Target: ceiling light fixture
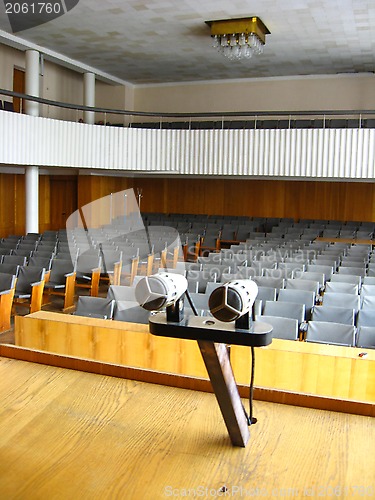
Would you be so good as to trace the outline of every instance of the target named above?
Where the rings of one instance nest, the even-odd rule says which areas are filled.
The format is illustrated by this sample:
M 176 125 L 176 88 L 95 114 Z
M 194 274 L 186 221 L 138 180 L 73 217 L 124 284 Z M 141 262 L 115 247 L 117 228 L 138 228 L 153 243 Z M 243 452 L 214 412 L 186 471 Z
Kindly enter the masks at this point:
M 250 17 L 244 18 L 213 21 L 205 21 L 211 27 L 211 36 L 213 39 L 213 47 L 216 49 L 230 60 L 247 59 L 251 58 L 253 54 L 262 54 L 266 35 L 271 33 L 259 17 Z

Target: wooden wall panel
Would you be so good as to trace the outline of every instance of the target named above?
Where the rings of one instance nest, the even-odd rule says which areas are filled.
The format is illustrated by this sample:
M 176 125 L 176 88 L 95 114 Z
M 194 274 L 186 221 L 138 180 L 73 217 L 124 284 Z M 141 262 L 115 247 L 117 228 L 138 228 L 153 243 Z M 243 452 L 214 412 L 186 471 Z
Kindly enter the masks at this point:
M 154 178 L 152 179 L 135 179 L 134 185 L 143 187 L 142 211 L 150 212 L 242 215 L 260 217 L 285 217 L 297 219 L 303 218 L 341 220 L 375 221 L 375 183 L 275 180 L 261 180 L 207 179 L 170 178 L 166 179 Z
M 142 189 L 141 210 L 145 212 L 185 213 L 228 215 L 241 215 L 259 217 L 279 217 L 317 219 L 375 221 L 375 183 L 274 180 L 247 179 L 189 178 L 136 178 L 81 175 L 76 177 L 77 189 L 78 207 L 82 207 L 92 201 L 122 190 L 132 188 L 137 192 L 137 188 Z M 0 174 L 0 238 L 12 234 L 25 234 L 25 182 L 24 175 L 17 174 Z M 51 212 L 51 176 L 40 176 L 39 187 L 39 215 L 40 231 L 55 229 Z M 107 223 L 107 214 L 101 213 L 97 221 Z
M 15 223 L 16 203 L 15 205 L 16 197 L 16 188 L 15 175 L 7 174 L 0 174 L 0 237 L 4 237 L 10 234 L 14 233 Z
M 99 200 L 110 195 L 110 194 L 125 190 L 133 187 L 133 179 L 125 177 L 113 177 L 84 175 L 80 175 L 77 182 L 78 196 L 78 208 L 81 208 L 96 200 Z M 97 203 L 90 207 L 87 207 L 84 211 L 85 221 L 88 226 L 95 227 L 109 223 L 109 216 L 110 210 L 109 203 L 103 203 L 103 205 Z M 117 213 L 113 213 L 114 218 Z
M 51 229 L 51 199 L 50 180 L 50 176 L 43 175 L 39 177 L 39 231 L 42 232 Z

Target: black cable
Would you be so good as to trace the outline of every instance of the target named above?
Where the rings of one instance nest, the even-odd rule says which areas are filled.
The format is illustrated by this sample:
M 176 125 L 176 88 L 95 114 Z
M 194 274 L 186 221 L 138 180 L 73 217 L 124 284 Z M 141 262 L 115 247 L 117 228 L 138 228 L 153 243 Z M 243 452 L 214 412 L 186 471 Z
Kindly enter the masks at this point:
M 257 420 L 253 415 L 253 393 L 254 387 L 255 365 L 255 351 L 253 346 L 251 346 L 251 354 L 252 358 L 251 369 L 251 374 L 249 392 L 249 408 L 248 425 L 254 424 L 258 421 Z
M 191 308 L 195 316 L 199 316 L 198 312 L 192 300 L 189 290 L 187 289 L 185 293 Z

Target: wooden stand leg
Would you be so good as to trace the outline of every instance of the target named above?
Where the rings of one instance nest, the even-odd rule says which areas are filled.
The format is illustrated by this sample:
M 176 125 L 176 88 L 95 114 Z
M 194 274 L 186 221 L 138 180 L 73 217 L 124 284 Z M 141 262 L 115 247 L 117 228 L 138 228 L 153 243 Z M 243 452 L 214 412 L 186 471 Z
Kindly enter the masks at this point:
M 249 439 L 250 435 L 247 421 L 242 403 L 239 394 L 230 362 L 228 350 L 226 345 L 207 341 L 197 340 L 210 379 L 227 428 L 233 446 L 245 447 Z

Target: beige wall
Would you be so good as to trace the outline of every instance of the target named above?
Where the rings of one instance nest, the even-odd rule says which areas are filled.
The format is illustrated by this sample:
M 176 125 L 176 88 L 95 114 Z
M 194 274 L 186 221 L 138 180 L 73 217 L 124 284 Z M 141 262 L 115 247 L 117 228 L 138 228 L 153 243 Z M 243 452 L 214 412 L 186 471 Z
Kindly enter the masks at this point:
M 76 104 L 83 105 L 83 91 L 84 87 L 83 78 L 83 74 L 66 68 L 45 59 L 43 76 L 40 77 L 40 96 L 47 99 Z M 96 105 L 100 107 L 105 107 L 117 109 L 131 109 L 133 102 L 133 93 L 132 88 L 110 85 L 97 80 L 96 83 Z M 0 44 L 0 87 L 9 90 L 13 90 L 13 73 L 14 67 L 25 70 L 25 52 Z M 40 115 L 46 117 L 77 121 L 78 119 L 83 117 L 83 113 L 51 106 L 41 106 Z M 106 120 L 115 123 L 123 123 L 123 117 L 112 117 Z M 104 119 L 104 116 L 97 115 L 96 120 Z M 3 98 L 6 99 L 11 100 L 11 98 Z
M 135 96 L 134 109 L 139 110 L 159 112 L 251 111 L 320 110 L 361 109 L 375 109 L 375 75 L 370 74 L 362 75 L 343 75 L 335 76 L 258 79 L 243 81 L 200 83 L 202 84 L 140 86 L 135 89 Z
M 10 47 L 6 46 L 0 44 L 0 88 L 8 90 L 13 90 L 13 70 L 15 66 L 20 69 L 24 69 L 25 65 L 24 61 L 25 57 L 24 52 Z M 10 98 L 3 98 L 6 100 L 10 100 Z
M 83 101 L 83 75 L 48 61 L 45 61 L 44 68 L 44 74 L 41 80 L 41 97 L 56 101 L 82 105 Z M 76 112 L 75 110 L 63 109 L 51 106 L 42 106 L 41 115 L 45 117 L 76 121 L 83 116 L 83 112 Z
M 133 105 L 134 93 L 132 87 L 118 85 L 116 86 L 104 83 L 105 82 L 96 81 L 96 106 L 99 107 L 111 109 L 130 110 L 134 110 Z M 115 115 L 107 114 L 105 117 L 104 114 L 97 114 L 96 121 L 100 120 L 114 124 L 127 124 L 130 119 L 123 115 Z

